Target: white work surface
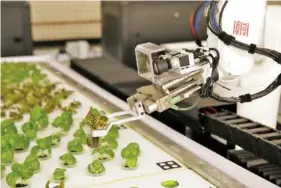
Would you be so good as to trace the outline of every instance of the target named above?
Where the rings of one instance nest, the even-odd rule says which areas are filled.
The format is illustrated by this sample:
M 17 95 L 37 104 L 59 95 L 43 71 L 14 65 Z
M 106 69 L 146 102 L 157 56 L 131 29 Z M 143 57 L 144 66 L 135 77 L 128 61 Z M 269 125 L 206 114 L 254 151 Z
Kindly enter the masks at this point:
M 157 188 L 161 188 L 161 182 L 172 179 L 178 181 L 181 187 L 203 188 L 216 187 L 191 170 L 181 164 L 176 159 L 165 152 L 136 132 L 130 129 L 122 129 L 119 131 L 120 135 L 118 139 L 119 146 L 115 152 L 115 158 L 111 161 L 104 163 L 106 170 L 105 176 L 97 177 L 92 177 L 87 174 L 87 166 L 93 159 L 90 149 L 85 146 L 83 154 L 76 155 L 77 165 L 73 168 L 67 169 L 67 174 L 68 178 L 66 182 L 66 188 L 73 187 L 127 188 L 133 187 L 146 188 L 150 187 Z M 262 188 L 278 187 L 238 166 L 187 138 L 171 129 L 165 125 L 148 116 L 146 116 L 142 121 L 158 132 L 163 133 L 170 139 L 185 148 L 197 154 L 202 158 L 225 173 L 229 175 L 247 187 Z M 63 137 L 59 147 L 52 149 L 52 158 L 41 162 L 41 171 L 30 179 L 31 187 L 38 188 L 44 187 L 46 182 L 51 176 L 56 167 L 60 167 L 59 160 L 59 156 L 67 151 L 66 148 L 67 143 L 73 138 L 73 134 L 78 127 L 79 123 L 86 114 L 90 106 L 96 106 L 95 102 L 82 95 L 81 92 L 73 88 L 51 72 L 45 70 L 51 81 L 59 81 L 64 88 L 75 91 L 69 99 L 64 103 L 68 103 L 75 99 L 81 101 L 82 105 L 74 116 L 74 125 L 66 136 Z M 50 63 L 53 67 L 62 72 L 100 96 L 124 110 L 127 109 L 127 104 L 73 71 L 56 63 Z M 132 141 L 136 142 L 140 145 L 141 153 L 139 160 L 139 166 L 136 170 L 128 171 L 121 168 L 122 161 L 120 155 L 120 150 Z M 7 58 L 1 60 L 3 61 L 44 61 L 51 62 L 47 57 L 23 57 L 21 58 Z M 180 168 L 169 170 L 164 170 L 155 163 L 167 162 L 165 161 L 174 161 L 180 165 Z M 37 137 L 42 137 L 53 133 L 58 130 L 50 125 L 47 129 L 39 133 Z M 23 161 L 28 152 L 15 154 L 15 159 L 19 162 Z M 61 112 L 55 111 L 49 115 L 51 122 Z M 29 118 L 27 114 L 22 122 L 17 122 L 18 130 L 20 130 L 19 126 Z M 1 187 L 8 187 L 5 180 L 3 178 L 1 182 Z M 28 150 L 34 145 L 33 141 Z M 6 174 L 11 170 L 7 169 Z

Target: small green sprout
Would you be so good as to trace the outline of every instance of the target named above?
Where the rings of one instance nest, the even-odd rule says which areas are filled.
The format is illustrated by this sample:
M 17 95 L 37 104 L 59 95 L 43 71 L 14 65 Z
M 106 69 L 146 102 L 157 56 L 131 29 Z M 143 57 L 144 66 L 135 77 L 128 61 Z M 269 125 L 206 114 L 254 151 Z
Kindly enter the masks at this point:
M 99 175 L 105 172 L 105 169 L 103 164 L 98 160 L 94 160 L 93 162 L 88 165 L 88 171 L 90 174 Z
M 17 132 L 18 132 L 14 122 L 13 120 L 3 120 L 1 123 L 1 135 L 4 135 L 17 134 Z
M 23 134 L 17 134 L 13 136 L 12 136 L 9 141 L 11 145 L 12 148 L 16 151 L 18 151 L 26 149 L 29 147 L 30 141 L 28 137 Z
M 74 101 L 72 102 L 71 102 L 69 106 L 60 108 L 62 109 L 62 110 L 74 113 L 76 113 L 76 111 L 81 105 L 82 104 L 78 101 Z
M 68 166 L 70 166 L 76 164 L 76 159 L 73 155 L 72 153 L 66 153 L 62 155 L 61 154 L 60 159 L 63 165 Z
M 66 174 L 65 176 L 66 169 L 58 168 L 56 168 L 53 174 L 53 179 L 56 180 L 62 180 L 66 179 Z
M 16 186 L 21 179 L 20 175 L 18 175 L 20 174 L 16 172 L 12 172 L 10 173 L 6 176 L 6 180 L 7 184 L 11 187 L 16 187 Z
M 31 122 L 29 122 L 25 123 L 22 127 L 22 130 L 25 135 L 30 139 L 35 139 L 36 137 L 37 131 L 37 127 L 35 123 Z
M 40 163 L 36 154 L 32 154 L 32 153 L 26 157 L 24 163 L 33 173 L 40 170 Z
M 131 169 L 137 167 L 138 159 L 138 157 L 134 156 L 128 156 L 125 160 L 124 168 L 125 167 Z
M 127 147 L 123 148 L 121 152 L 121 156 L 125 161 L 124 165 L 126 168 L 130 168 L 131 169 L 136 167 L 138 162 L 138 158 L 140 153 L 139 145 L 136 143 L 133 142 L 129 144 L 128 143 Z
M 9 164 L 13 162 L 14 157 L 14 153 L 13 149 L 6 147 L 5 147 L 1 149 L 1 163 L 4 163 Z
M 179 183 L 177 181 L 173 180 L 166 180 L 168 181 L 164 181 L 160 184 L 164 187 L 167 188 L 174 188 L 179 186 Z
M 109 129 L 109 130 L 106 136 L 105 137 L 105 138 L 110 139 L 117 139 L 119 135 L 119 130 L 118 126 L 114 125 Z
M 52 138 L 49 136 L 42 138 L 36 140 L 37 146 L 38 144 L 39 149 L 46 149 L 51 147 L 52 143 Z
M 37 146 L 34 146 L 31 151 L 32 153 L 36 153 L 38 157 L 42 159 L 42 158 L 46 158 L 51 155 L 51 150 L 52 140 L 50 136 L 49 136 L 39 139 L 36 140 Z
M 47 114 L 42 107 L 38 106 L 35 106 L 32 110 L 30 114 L 30 120 L 35 123 L 38 129 L 43 129 L 47 127 L 49 123 Z
M 87 144 L 87 140 L 88 138 L 86 134 L 82 128 L 80 128 L 74 133 L 74 137 L 79 140 L 82 144 Z
M 68 143 L 67 148 L 68 151 L 71 152 L 75 153 L 79 153 L 83 151 L 83 146 L 79 140 L 78 139 L 74 139 Z
M 104 129 L 108 122 L 108 118 L 100 113 L 96 108 L 91 107 L 88 113 L 83 122 L 83 124 L 85 124 L 89 126 L 94 130 L 97 130 Z
M 27 180 L 31 178 L 33 176 L 33 172 L 29 169 L 27 165 L 23 163 L 24 164 L 14 163 L 11 168 L 12 172 L 11 173 L 7 175 L 6 180 L 7 184 L 12 187 L 23 187 L 27 185 Z
M 118 147 L 118 143 L 115 139 L 111 139 L 106 137 L 102 139 L 100 145 L 103 146 L 108 147 L 112 149 L 116 149 Z
M 101 160 L 108 160 L 113 159 L 115 155 L 114 154 L 113 150 L 110 148 L 105 146 L 101 146 L 103 147 L 100 147 L 96 149 L 93 150 L 92 154 L 96 154 L 98 155 L 98 159 Z
M 59 127 L 63 129 L 63 131 L 67 132 L 67 130 L 68 132 L 73 122 L 72 113 L 70 112 L 62 112 L 62 114 L 60 116 L 56 117 L 52 125 L 55 127 Z
M 56 146 L 60 143 L 61 139 L 61 137 L 57 134 L 52 135 L 50 136 L 51 140 L 51 146 Z
M 13 172 L 17 172 L 21 177 L 21 178 L 26 179 L 28 179 L 32 177 L 33 176 L 33 172 L 29 169 L 27 165 L 23 163 L 22 164 L 18 163 L 14 163 L 11 168 L 11 169 Z
M 42 159 L 46 158 L 51 155 L 51 147 L 46 148 L 44 149 L 40 149 L 37 145 L 35 146 L 31 149 L 31 154 L 33 154 L 37 156 L 38 158 Z

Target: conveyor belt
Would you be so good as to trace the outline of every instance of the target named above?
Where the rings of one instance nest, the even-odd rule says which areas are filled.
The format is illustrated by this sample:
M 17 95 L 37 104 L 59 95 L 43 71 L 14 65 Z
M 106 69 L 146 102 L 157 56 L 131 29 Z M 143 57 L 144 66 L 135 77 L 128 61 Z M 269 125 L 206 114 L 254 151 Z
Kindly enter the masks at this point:
M 230 152 L 229 150 L 228 158 L 238 164 L 244 167 L 258 175 L 259 175 L 264 178 L 281 187 L 281 167 L 277 165 L 271 164 L 268 162 L 262 159 L 247 151 L 243 150 L 231 150 Z
M 227 111 L 205 115 L 204 115 L 202 119 L 202 127 L 208 132 L 219 136 L 234 144 L 236 144 L 247 150 L 251 152 L 257 156 L 270 162 L 270 163 L 280 165 L 281 163 L 281 132 L 279 131 L 239 116 L 237 114 Z

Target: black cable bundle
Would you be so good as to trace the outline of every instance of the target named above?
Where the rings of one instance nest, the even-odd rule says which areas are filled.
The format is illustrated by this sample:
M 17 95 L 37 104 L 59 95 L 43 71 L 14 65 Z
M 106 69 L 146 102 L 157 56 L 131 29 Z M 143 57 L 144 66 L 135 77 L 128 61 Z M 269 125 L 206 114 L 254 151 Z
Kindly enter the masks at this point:
M 240 41 L 236 40 L 234 36 L 228 34 L 224 31 L 222 29 L 222 21 L 223 13 L 229 1 L 225 1 L 222 7 L 221 11 L 219 15 L 219 24 L 216 23 L 215 14 L 215 10 L 217 6 L 218 2 L 216 1 L 212 1 L 208 10 L 207 21 L 207 25 L 211 32 L 227 45 L 229 45 L 245 51 L 248 51 L 248 53 L 253 54 L 255 53 L 258 54 L 268 57 L 272 59 L 279 64 L 281 64 L 281 53 L 277 51 L 265 48 L 260 48 L 258 47 L 254 44 L 247 44 Z M 267 87 L 263 90 L 254 94 L 248 94 L 242 95 L 238 97 L 222 97 L 214 93 L 212 93 L 212 97 L 217 100 L 219 101 L 226 102 L 249 102 L 256 99 L 260 98 L 270 93 L 280 86 L 281 85 L 280 81 L 281 77 L 280 73 L 277 78 Z

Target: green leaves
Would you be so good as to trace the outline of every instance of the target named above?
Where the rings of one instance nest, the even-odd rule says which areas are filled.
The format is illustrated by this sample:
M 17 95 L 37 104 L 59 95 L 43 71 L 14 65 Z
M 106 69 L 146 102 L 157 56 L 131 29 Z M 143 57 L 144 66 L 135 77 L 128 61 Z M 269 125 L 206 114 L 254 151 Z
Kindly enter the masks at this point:
M 49 123 L 47 114 L 42 107 L 38 106 L 35 106 L 32 110 L 30 114 L 30 119 L 34 124 L 35 122 L 35 124 L 39 130 L 42 129 L 43 129 L 47 127 Z
M 31 121 L 30 121 L 26 123 L 22 126 L 22 130 L 25 135 L 30 139 L 35 139 L 37 134 L 37 125 Z
M 56 146 L 60 143 L 61 139 L 59 135 L 58 134 L 54 134 L 54 135 L 49 136 L 51 140 L 51 146 Z
M 14 163 L 11 168 L 13 173 L 14 172 L 15 172 L 19 174 L 22 179 L 28 179 L 32 177 L 33 176 L 33 172 L 29 169 L 27 165 L 23 163 L 24 164 Z
M 53 123 L 52 125 L 55 127 L 59 127 L 63 129 L 63 131 L 67 132 L 67 130 L 68 132 L 73 122 L 72 113 L 70 112 L 63 112 L 60 116 L 56 117 L 56 118 Z
M 164 187 L 167 188 L 174 188 L 179 186 L 179 183 L 177 181 L 173 180 L 166 180 L 168 181 L 164 181 L 160 184 Z
M 93 129 L 95 130 L 104 129 L 108 122 L 108 118 L 100 113 L 98 110 L 92 107 L 91 107 L 86 117 L 85 118 L 83 123 L 88 125 L 89 126 Z
M 24 162 L 24 163 L 33 173 L 39 170 L 40 170 L 40 163 L 38 159 L 36 154 L 32 154 L 32 153 L 28 156 L 27 156 Z
M 67 146 L 67 150 L 70 152 L 74 152 L 74 153 L 78 152 L 78 153 L 83 151 L 83 147 L 79 140 L 77 139 L 73 139 L 75 140 L 70 141 Z
M 104 160 L 113 159 L 115 155 L 112 149 L 108 147 L 104 146 L 102 146 L 98 148 L 93 150 L 92 154 L 96 154 L 98 155 L 98 159 L 100 160 Z
M 116 149 L 118 146 L 118 142 L 116 140 L 108 138 L 105 138 L 101 140 L 101 146 L 104 146 L 112 149 Z
M 97 174 L 95 175 L 99 174 L 103 174 L 101 173 L 105 172 L 105 169 L 103 164 L 98 160 L 94 160 L 93 162 L 88 165 L 88 172 L 92 174 Z
M 87 144 L 87 136 L 83 129 L 81 128 L 79 128 L 74 134 L 73 136 L 77 139 L 83 144 Z
M 14 157 L 14 153 L 13 149 L 8 147 L 4 147 L 3 149 L 2 147 L 1 154 L 1 163 L 6 163 L 8 164 L 13 162 Z
M 38 146 L 39 149 L 45 149 L 50 148 L 52 144 L 52 140 L 50 136 L 45 137 L 40 139 L 37 139 L 36 142 Z
M 15 172 L 13 172 L 9 173 L 6 177 L 6 181 L 9 186 L 14 187 L 16 186 L 18 180 L 20 180 L 20 176 L 19 173 Z
M 17 150 L 23 150 L 28 148 L 29 146 L 30 141 L 29 138 L 22 134 L 17 134 L 13 136 L 12 136 L 9 141 L 9 144 L 10 142 L 12 148 L 16 151 Z
M 139 145 L 137 143 L 133 142 L 131 143 L 129 143 L 126 147 L 122 149 L 121 153 L 121 157 L 125 160 L 125 162 L 124 166 L 128 168 L 135 168 L 137 166 L 138 158 L 140 154 L 140 152 Z
M 125 160 L 125 165 L 124 166 L 128 168 L 135 168 L 137 166 L 138 158 L 139 157 L 132 156 L 128 156 Z
M 13 120 L 3 120 L 1 123 L 1 136 L 6 135 L 17 134 L 17 132 L 18 132 L 14 122 Z
M 62 180 L 66 178 L 65 173 L 66 169 L 56 168 L 53 174 L 53 179 L 56 180 Z
M 138 157 L 140 155 L 140 151 L 139 146 L 137 143 L 131 142 L 133 143 L 129 143 L 126 147 L 122 149 L 121 154 L 122 158 L 125 159 L 130 156 Z
M 105 137 L 105 138 L 110 139 L 117 139 L 119 135 L 119 130 L 118 126 L 114 125 L 109 129 L 109 130 L 106 136 Z
M 61 159 L 62 164 L 67 166 L 76 164 L 76 159 L 73 155 L 72 153 L 66 153 L 60 156 L 60 161 Z

